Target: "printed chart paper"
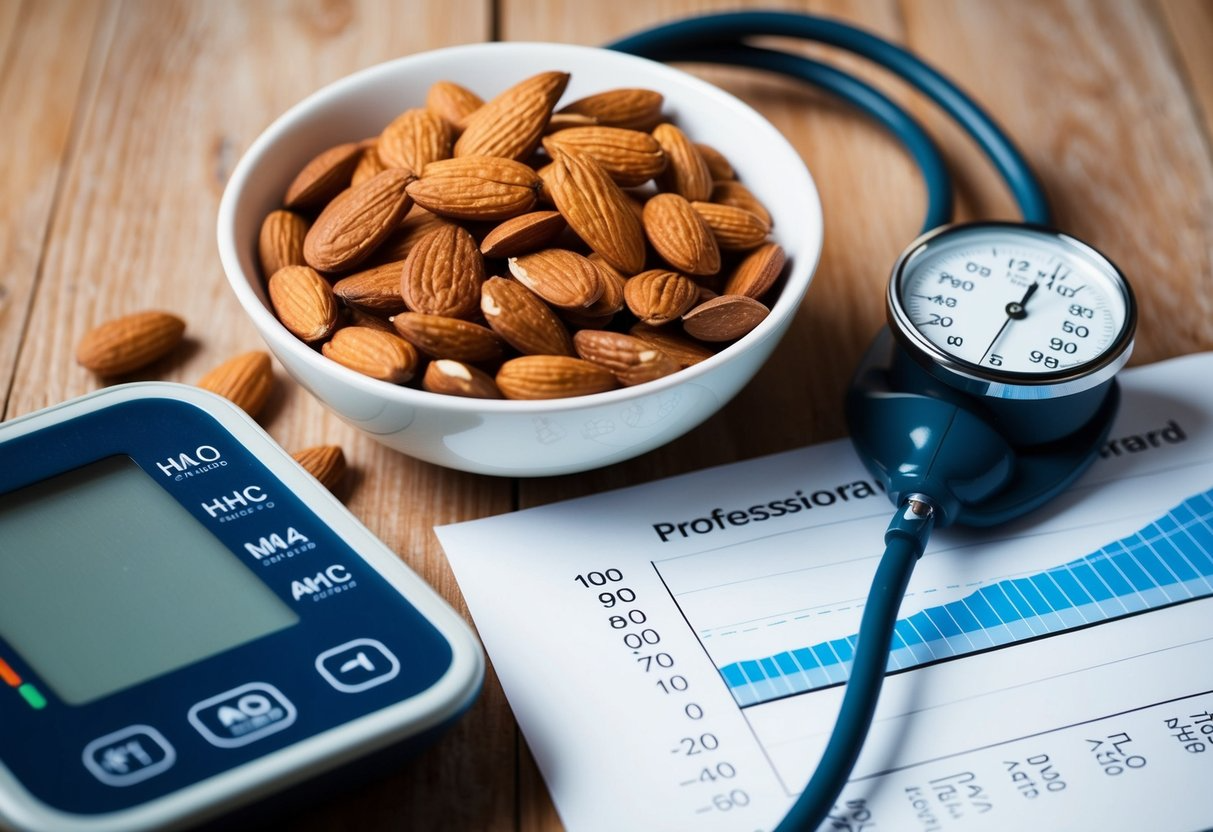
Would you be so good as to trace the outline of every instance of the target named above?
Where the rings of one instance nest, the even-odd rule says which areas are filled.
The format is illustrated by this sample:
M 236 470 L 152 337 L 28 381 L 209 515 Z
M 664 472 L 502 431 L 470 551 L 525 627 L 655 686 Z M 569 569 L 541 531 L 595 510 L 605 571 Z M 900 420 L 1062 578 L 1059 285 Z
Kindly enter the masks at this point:
M 842 440 L 599 495 L 437 529 L 501 682 L 565 824 L 572 830 L 771 830 L 788 809 L 814 769 L 838 710 L 860 615 L 893 507 Z M 824 830 L 1147 830 L 1185 832 L 1213 827 L 1213 385 L 1213 353 L 1123 372 L 1123 408 L 1102 456 L 1080 482 L 1045 508 L 1009 526 L 983 530 L 937 529 L 904 598 L 877 718 L 855 771 Z

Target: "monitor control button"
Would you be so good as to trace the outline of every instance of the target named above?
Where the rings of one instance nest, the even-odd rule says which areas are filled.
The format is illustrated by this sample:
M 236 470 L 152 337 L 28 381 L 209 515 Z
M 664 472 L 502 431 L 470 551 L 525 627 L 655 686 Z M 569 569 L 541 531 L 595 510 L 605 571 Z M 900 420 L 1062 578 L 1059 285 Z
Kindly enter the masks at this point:
M 334 647 L 321 653 L 315 660 L 316 669 L 336 690 L 346 693 L 357 693 L 390 681 L 400 673 L 400 662 L 388 648 L 376 639 L 359 638 Z
M 252 682 L 208 698 L 192 706 L 188 713 L 189 721 L 209 743 L 222 748 L 235 748 L 243 746 L 285 729 L 296 721 L 297 712 L 293 704 L 275 686 L 262 682 Z
M 98 738 L 89 743 L 83 751 L 83 764 L 101 783 L 114 787 L 125 787 L 144 781 L 171 768 L 176 760 L 176 753 L 173 747 L 159 731 L 147 725 L 132 725 Z

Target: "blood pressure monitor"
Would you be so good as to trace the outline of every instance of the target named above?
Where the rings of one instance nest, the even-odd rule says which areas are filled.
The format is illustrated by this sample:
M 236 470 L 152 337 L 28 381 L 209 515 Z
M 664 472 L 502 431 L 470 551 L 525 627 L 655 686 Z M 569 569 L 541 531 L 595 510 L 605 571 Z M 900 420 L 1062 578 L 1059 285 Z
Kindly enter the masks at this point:
M 179 385 L 148 383 L 114 387 L 0 426 L 0 828 L 65 832 L 127 832 L 193 825 L 381 749 L 424 744 L 457 718 L 474 700 L 484 673 L 482 652 L 469 628 L 439 597 L 237 408 L 207 392 Z

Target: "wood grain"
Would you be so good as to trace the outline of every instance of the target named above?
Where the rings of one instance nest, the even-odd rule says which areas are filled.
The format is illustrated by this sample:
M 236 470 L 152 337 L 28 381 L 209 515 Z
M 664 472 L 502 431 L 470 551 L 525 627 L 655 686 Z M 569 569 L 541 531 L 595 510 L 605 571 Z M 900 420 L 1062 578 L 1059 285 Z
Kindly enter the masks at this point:
M 269 0 L 260 4 L 227 0 L 0 0 L 0 113 L 7 130 L 0 175 L 0 413 L 7 419 L 102 386 L 71 359 L 75 343 L 90 326 L 113 315 L 154 306 L 177 312 L 189 322 L 187 347 L 138 376 L 191 382 L 232 354 L 261 346 L 224 281 L 215 248 L 213 224 L 221 190 L 238 156 L 277 114 L 322 85 L 372 63 L 425 49 L 492 38 L 596 44 L 674 18 L 737 7 L 735 0 L 670 0 L 587 3 L 562 0 Z M 1213 6 L 1201 0 L 1032 0 L 1010 5 L 993 0 L 780 0 L 778 7 L 838 16 L 912 48 L 961 84 L 1012 133 L 1047 186 L 1060 225 L 1106 250 L 1133 280 L 1142 311 L 1135 364 L 1213 347 Z M 597 472 L 517 482 L 448 471 L 391 452 L 336 419 L 282 373 L 263 423 L 289 451 L 324 442 L 342 444 L 352 469 L 341 494 L 358 517 L 463 613 L 468 614 L 432 527 L 772 452 L 844 435 L 840 403 L 853 365 L 883 319 L 881 298 L 890 265 L 921 222 L 923 191 L 917 172 L 897 142 L 838 102 L 792 82 L 742 70 L 690 65 L 686 68 L 750 102 L 786 135 L 815 175 L 828 229 L 821 265 L 792 331 L 750 385 L 703 426 L 663 448 Z M 288 814 L 280 824 L 314 832 L 343 829 L 555 830 L 561 823 L 492 673 L 481 699 L 450 735 L 419 758 Z M 921 94 L 863 61 L 817 46 L 789 46 L 853 71 L 879 86 L 922 121 L 944 151 L 955 175 L 959 217 L 1014 217 L 1014 203 L 976 147 Z

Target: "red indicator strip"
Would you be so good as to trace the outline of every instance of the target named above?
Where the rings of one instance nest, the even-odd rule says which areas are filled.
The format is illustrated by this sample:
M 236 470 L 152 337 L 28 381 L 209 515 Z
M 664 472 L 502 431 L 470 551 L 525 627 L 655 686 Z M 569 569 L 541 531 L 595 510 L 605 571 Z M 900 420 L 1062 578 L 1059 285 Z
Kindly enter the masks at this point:
M 0 659 L 0 680 L 16 690 L 29 705 L 36 710 L 40 710 L 46 707 L 47 703 L 45 698 L 35 686 L 29 683 L 23 683 L 21 678 L 7 663 Z

